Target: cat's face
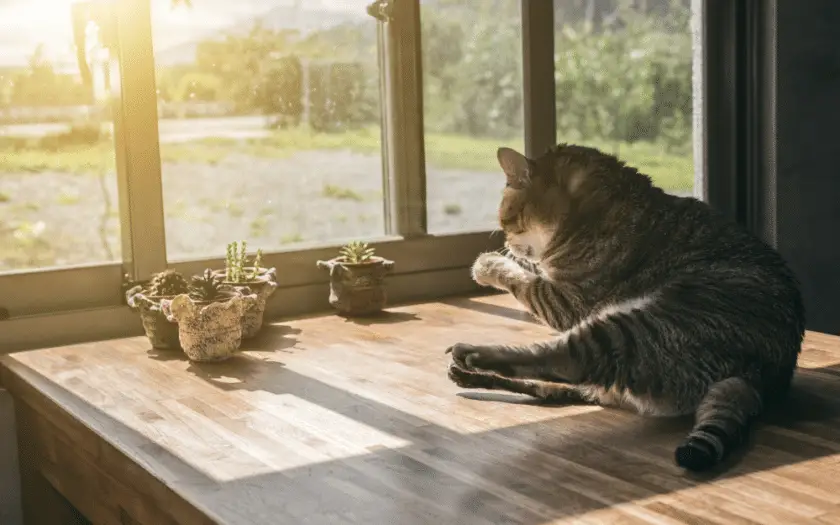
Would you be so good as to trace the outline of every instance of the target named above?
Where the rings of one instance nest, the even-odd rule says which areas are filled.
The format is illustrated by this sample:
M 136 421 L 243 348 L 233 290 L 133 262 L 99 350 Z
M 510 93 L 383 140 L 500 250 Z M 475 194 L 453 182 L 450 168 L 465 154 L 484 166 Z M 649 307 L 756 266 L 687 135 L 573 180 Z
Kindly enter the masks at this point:
M 548 221 L 541 220 L 534 205 L 529 202 L 530 197 L 525 190 L 513 190 L 507 188 L 500 207 L 500 225 L 505 235 L 505 244 L 514 256 L 536 262 L 541 260 L 556 230 Z
M 507 183 L 499 209 L 499 220 L 506 239 L 506 245 L 516 257 L 538 262 L 542 259 L 557 230 L 561 225 L 567 199 L 563 198 L 563 193 L 553 174 L 552 165 L 546 165 L 540 160 L 532 161 L 515 151 L 507 148 L 501 148 L 498 153 L 499 162 L 507 177 Z

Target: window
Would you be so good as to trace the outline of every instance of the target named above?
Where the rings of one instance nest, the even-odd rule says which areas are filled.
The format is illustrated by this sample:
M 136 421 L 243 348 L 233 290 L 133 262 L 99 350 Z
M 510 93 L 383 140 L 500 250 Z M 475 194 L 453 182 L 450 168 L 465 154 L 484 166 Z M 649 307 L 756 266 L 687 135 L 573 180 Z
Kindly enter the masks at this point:
M 555 16 L 555 77 L 557 142 L 585 142 L 617 155 L 651 177 L 655 184 L 674 194 L 693 195 L 694 183 L 692 124 L 692 45 L 690 0 L 635 0 L 631 2 L 616 0 L 592 0 L 578 1 L 554 0 Z
M 314 262 L 335 255 L 338 244 L 353 238 L 372 242 L 380 254 L 396 261 L 391 298 L 394 302 L 474 290 L 467 269 L 478 252 L 499 248 L 501 237 L 492 235 L 503 181 L 495 156 L 499 145 L 527 151 L 558 140 L 594 143 L 639 166 L 671 192 L 692 192 L 692 44 L 688 29 L 688 0 L 556 0 L 553 4 L 532 0 L 319 0 L 243 0 L 235 2 L 175 0 L 9 0 L 0 6 L 0 301 L 3 340 L 19 347 L 135 332 L 140 324 L 122 305 L 121 278 L 143 279 L 170 266 L 188 274 L 221 265 L 226 243 L 239 239 L 265 252 L 265 263 L 279 269 L 283 298 L 270 314 L 294 314 L 327 307 L 326 277 Z M 554 57 L 538 44 L 554 39 Z
M 495 157 L 498 146 L 508 146 L 523 151 L 523 130 L 522 40 L 520 2 L 507 0 L 492 1 L 488 0 L 437 0 L 420 2 L 423 43 L 423 74 L 428 228 L 433 233 L 488 230 L 497 227 L 498 202 L 505 182 Z
M 121 260 L 120 220 L 118 209 L 116 162 L 113 133 L 112 94 L 119 73 L 113 52 L 114 36 L 101 24 L 106 13 L 94 3 L 65 4 L 58 11 L 50 0 L 30 0 L 0 4 L 0 133 L 0 272 L 32 270 Z M 56 16 L 43 16 L 50 11 Z
M 173 3 L 169 0 L 152 0 L 152 31 L 158 99 L 159 133 L 167 255 L 171 261 L 223 255 L 227 242 L 242 239 L 269 252 L 303 242 L 379 237 L 385 235 L 377 23 L 365 10 L 365 2 L 254 1 Z

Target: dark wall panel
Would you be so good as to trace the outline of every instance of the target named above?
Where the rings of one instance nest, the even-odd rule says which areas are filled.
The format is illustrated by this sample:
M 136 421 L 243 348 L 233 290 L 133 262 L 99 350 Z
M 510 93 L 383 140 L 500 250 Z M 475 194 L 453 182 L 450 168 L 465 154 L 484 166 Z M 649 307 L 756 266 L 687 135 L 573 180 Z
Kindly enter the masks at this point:
M 810 329 L 840 335 L 840 0 L 777 0 L 776 22 L 777 26 L 776 113 L 776 171 L 775 176 L 776 246 L 789 261 L 802 282 Z

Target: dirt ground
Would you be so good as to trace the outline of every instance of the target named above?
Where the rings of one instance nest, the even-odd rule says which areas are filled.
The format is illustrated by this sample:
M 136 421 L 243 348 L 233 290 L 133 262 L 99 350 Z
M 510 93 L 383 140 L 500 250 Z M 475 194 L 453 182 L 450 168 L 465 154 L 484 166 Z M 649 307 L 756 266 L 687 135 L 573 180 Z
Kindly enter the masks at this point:
M 253 249 L 260 247 L 267 251 L 299 242 L 360 238 L 384 234 L 382 162 L 380 157 L 332 150 L 302 152 L 288 158 L 277 159 L 231 156 L 216 164 L 163 164 L 163 190 L 168 256 L 172 259 L 196 258 L 223 254 L 227 242 L 245 239 Z M 77 175 L 55 172 L 0 174 L 0 271 L 58 265 L 100 262 L 120 259 L 120 233 L 116 177 L 112 172 L 101 179 L 91 175 Z M 499 196 L 504 184 L 502 174 L 429 168 L 427 173 L 428 222 L 432 233 L 493 229 Z

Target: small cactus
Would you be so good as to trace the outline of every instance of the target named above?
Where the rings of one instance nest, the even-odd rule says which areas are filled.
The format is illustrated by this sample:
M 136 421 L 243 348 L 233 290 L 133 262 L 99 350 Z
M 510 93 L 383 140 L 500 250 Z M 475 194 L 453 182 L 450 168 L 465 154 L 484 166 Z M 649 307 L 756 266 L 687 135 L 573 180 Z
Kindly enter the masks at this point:
M 212 302 L 220 298 L 229 287 L 223 285 L 221 279 L 214 275 L 211 269 L 206 269 L 202 275 L 197 275 L 192 277 L 188 290 L 189 297 L 195 301 L 202 302 Z
M 258 249 L 254 259 L 253 264 L 249 265 L 247 254 L 247 241 L 229 243 L 226 248 L 225 271 L 225 281 L 233 283 L 242 283 L 256 280 L 259 274 L 259 270 L 262 263 L 262 250 Z M 254 266 L 251 272 L 245 271 L 248 266 Z
M 343 262 L 354 264 L 367 262 L 374 256 L 375 250 L 374 248 L 368 246 L 368 244 L 360 241 L 353 241 L 348 243 L 340 249 L 339 254 L 343 259 Z
M 162 297 L 169 297 L 188 292 L 188 284 L 182 274 L 174 270 L 166 270 L 153 276 L 148 291 L 151 296 Z

